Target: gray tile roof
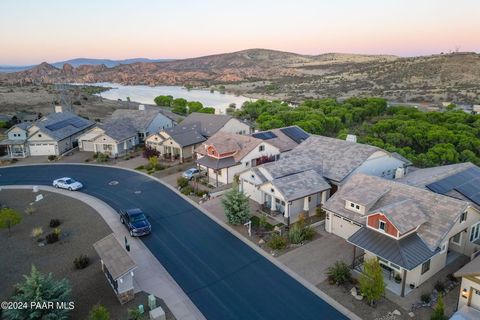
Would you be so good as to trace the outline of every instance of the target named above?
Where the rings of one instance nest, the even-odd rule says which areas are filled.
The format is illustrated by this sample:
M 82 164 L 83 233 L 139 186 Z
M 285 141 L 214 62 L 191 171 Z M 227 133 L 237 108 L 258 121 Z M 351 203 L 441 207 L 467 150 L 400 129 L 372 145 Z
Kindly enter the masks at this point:
M 203 156 L 202 158 L 196 160 L 196 163 L 205 167 L 213 169 L 221 169 L 233 166 L 237 164 L 237 163 L 233 157 L 222 158 L 220 159 L 215 158 L 207 156 Z
M 405 200 L 409 200 L 414 201 L 416 206 L 415 212 L 423 212 L 427 218 L 426 222 L 421 214 L 415 215 L 419 220 L 414 223 L 420 226 L 416 232 L 431 250 L 435 250 L 440 245 L 444 238 L 468 206 L 468 202 L 463 201 L 446 196 L 434 193 L 430 191 L 383 178 L 357 173 L 350 177 L 344 185 L 325 203 L 324 208 L 361 224 L 365 224 L 367 214 L 378 212 L 382 209 Z M 345 200 L 354 194 L 356 198 L 361 198 L 363 193 L 370 188 L 377 188 L 382 187 L 390 190 L 377 201 L 365 215 L 349 210 L 345 208 Z M 399 215 L 405 214 L 403 207 L 397 206 Z M 398 218 L 398 223 L 402 223 L 402 219 Z M 403 228 L 400 224 L 397 228 Z
M 274 178 L 280 177 L 294 173 L 313 169 L 317 172 L 321 173 L 325 178 L 338 182 L 343 181 L 349 174 L 363 163 L 374 153 L 383 150 L 376 147 L 323 136 L 313 135 L 292 150 L 288 152 L 278 161 L 266 164 L 264 166 Z
M 322 176 L 313 170 L 308 170 L 306 171 L 290 175 L 277 179 L 273 180 L 272 183 L 281 193 L 287 201 L 291 201 L 317 193 L 327 190 L 331 188 L 329 184 L 325 180 Z
M 396 240 L 366 227 L 362 227 L 347 240 L 349 242 L 384 259 L 389 261 L 406 269 L 411 270 L 428 260 L 440 250 L 438 249 L 432 251 L 422 240 L 417 234 L 411 234 L 399 240 Z
M 207 138 L 201 134 L 198 123 L 183 124 L 183 122 L 178 125 L 174 127 L 170 128 L 164 130 L 171 138 L 181 146 L 184 147 L 201 143 L 207 140 Z
M 60 141 L 78 133 L 94 125 L 94 122 L 83 118 L 69 112 L 60 112 L 58 113 L 51 113 L 37 121 L 33 124 L 43 133 L 51 137 L 57 141 Z M 75 122 L 75 125 L 71 124 Z
M 391 222 L 395 225 L 401 234 L 407 233 L 422 224 L 426 222 L 428 218 L 419 205 L 417 205 L 416 201 L 409 199 L 405 199 L 378 209 L 378 211 L 382 212 L 388 219 Z
M 455 164 L 422 169 L 411 170 L 407 175 L 402 178 L 396 180 L 396 181 L 410 185 L 418 187 L 425 188 L 429 184 L 436 182 L 442 179 L 464 170 L 475 166 L 473 163 L 468 162 Z
M 454 274 L 455 277 L 474 276 L 480 276 L 480 256 L 477 256 L 475 259 L 471 260 L 471 261 L 456 272 Z
M 196 124 L 200 133 L 205 137 L 209 137 L 213 135 L 223 127 L 227 122 L 233 118 L 232 116 L 226 115 L 209 114 L 201 113 L 192 113 L 186 117 L 180 124 L 183 125 L 187 125 Z
M 280 130 L 285 128 L 276 128 L 278 129 L 273 129 L 265 131 L 256 132 L 255 134 L 262 133 L 271 132 L 277 137 L 266 140 L 264 141 L 274 146 L 280 150 L 280 152 L 284 152 L 289 151 L 296 147 L 299 144 L 286 135 Z M 302 130 L 302 129 L 297 126 L 289 126 L 292 127 L 296 127 Z M 285 127 L 288 128 L 290 127 Z
M 129 119 L 121 119 L 123 120 L 117 119 L 119 120 L 108 120 L 104 123 L 98 126 L 104 131 L 106 135 L 114 139 L 118 142 L 122 141 L 129 138 L 137 136 L 137 130 L 133 124 Z
M 138 132 L 145 132 L 152 121 L 159 115 L 165 118 L 165 123 L 171 122 L 171 119 L 161 113 L 159 109 L 151 108 L 146 108 L 145 110 L 131 109 L 119 109 L 115 110 L 109 118 L 110 121 L 130 121 L 133 126 L 135 127 Z
M 116 279 L 120 277 L 130 271 L 134 269 L 136 266 L 134 262 L 130 257 L 126 251 L 119 242 L 118 242 L 113 233 L 109 235 L 93 244 L 93 246 L 99 256 L 102 260 L 105 265 L 113 278 Z

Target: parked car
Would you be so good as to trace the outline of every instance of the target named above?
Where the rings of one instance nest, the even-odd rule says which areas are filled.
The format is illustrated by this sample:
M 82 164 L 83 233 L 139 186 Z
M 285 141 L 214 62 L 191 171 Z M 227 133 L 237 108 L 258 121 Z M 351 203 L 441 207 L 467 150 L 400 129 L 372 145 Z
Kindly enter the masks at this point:
M 191 180 L 195 177 L 200 176 L 201 174 L 200 170 L 196 168 L 191 168 L 183 172 L 182 176 L 187 179 L 190 180 Z
M 135 208 L 123 211 L 122 209 L 119 213 L 121 223 L 125 225 L 129 231 L 130 235 L 133 237 L 138 236 L 142 236 L 151 233 L 151 225 L 147 218 L 141 209 Z
M 62 177 L 64 178 L 60 178 L 53 181 L 53 186 L 57 188 L 67 189 L 68 190 L 73 191 L 81 189 L 83 186 L 82 182 L 77 181 L 72 178 L 68 177 Z

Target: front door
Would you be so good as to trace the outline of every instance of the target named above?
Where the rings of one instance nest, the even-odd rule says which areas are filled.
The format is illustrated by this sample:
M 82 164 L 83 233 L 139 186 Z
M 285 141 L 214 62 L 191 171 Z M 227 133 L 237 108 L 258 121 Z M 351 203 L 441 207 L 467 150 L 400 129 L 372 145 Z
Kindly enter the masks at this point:
M 272 200 L 272 196 L 268 194 L 265 194 L 265 202 L 264 202 L 266 207 L 269 208 L 271 208 Z

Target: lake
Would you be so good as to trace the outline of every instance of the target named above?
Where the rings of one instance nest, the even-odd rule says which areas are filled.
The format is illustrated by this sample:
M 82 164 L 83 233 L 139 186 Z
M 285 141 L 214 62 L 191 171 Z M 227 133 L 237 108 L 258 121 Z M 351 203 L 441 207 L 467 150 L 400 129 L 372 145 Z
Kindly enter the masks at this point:
M 123 85 L 112 83 L 96 83 L 91 85 L 107 87 L 112 87 L 112 89 L 101 93 L 100 96 L 107 99 L 116 100 L 120 99 L 124 101 L 129 97 L 131 101 L 147 104 L 154 104 L 154 98 L 160 95 L 170 95 L 176 98 L 183 98 L 189 101 L 199 101 L 206 107 L 214 107 L 217 114 L 225 114 L 225 110 L 231 103 L 235 103 L 238 109 L 245 101 L 251 101 L 252 99 L 246 97 L 229 94 L 223 94 L 216 91 L 212 94 L 209 90 L 201 89 L 195 89 L 187 90 L 186 88 L 179 86 L 156 86 L 134 85 Z

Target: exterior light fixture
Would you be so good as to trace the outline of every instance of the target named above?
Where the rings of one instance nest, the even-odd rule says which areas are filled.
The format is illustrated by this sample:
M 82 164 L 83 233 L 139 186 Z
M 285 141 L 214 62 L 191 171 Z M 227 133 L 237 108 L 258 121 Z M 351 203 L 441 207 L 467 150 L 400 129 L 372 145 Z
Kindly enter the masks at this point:
M 461 293 L 462 297 L 464 298 L 468 298 L 468 290 L 465 288 L 464 288 Z

